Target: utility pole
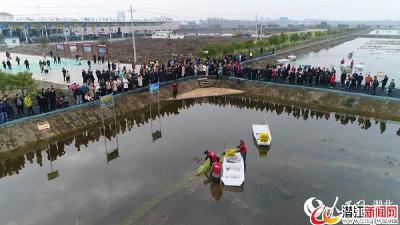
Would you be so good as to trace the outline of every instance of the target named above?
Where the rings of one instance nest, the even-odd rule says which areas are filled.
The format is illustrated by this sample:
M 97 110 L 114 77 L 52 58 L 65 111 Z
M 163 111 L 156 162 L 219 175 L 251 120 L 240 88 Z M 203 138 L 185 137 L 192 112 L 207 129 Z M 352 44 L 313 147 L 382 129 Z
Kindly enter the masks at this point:
M 131 20 L 131 26 L 132 40 L 133 48 L 134 60 L 134 64 L 136 64 L 137 60 L 136 55 L 136 51 L 135 36 L 134 32 L 133 19 L 133 8 L 131 4 L 130 8 Z
M 256 40 L 258 40 L 258 16 L 256 13 Z

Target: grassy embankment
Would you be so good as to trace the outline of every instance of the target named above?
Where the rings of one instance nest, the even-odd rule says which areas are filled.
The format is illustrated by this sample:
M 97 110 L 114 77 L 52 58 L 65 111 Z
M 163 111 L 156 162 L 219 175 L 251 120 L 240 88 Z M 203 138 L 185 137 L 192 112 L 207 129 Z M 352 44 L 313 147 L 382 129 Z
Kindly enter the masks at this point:
M 354 33 L 361 30 L 358 28 L 335 28 L 337 29 L 320 30 L 301 32 L 295 32 L 276 34 L 264 39 L 258 40 L 254 39 L 250 39 L 243 41 L 228 43 L 224 44 L 218 43 L 212 43 L 205 46 L 196 50 L 196 56 L 204 57 L 208 56 L 212 57 L 221 58 L 225 56 L 225 55 L 243 53 L 248 55 L 251 51 L 255 55 L 260 54 L 261 48 L 266 52 L 271 52 L 273 48 L 274 50 L 282 49 L 292 47 L 311 42 L 316 41 L 332 38 Z

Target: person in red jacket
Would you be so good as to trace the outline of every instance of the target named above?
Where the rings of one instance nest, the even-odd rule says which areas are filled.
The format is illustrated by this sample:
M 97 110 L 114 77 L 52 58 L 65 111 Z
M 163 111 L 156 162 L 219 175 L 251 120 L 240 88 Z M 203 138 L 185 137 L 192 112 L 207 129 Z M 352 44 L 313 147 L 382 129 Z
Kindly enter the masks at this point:
M 337 75 L 333 74 L 332 75 L 330 78 L 330 83 L 332 87 L 335 87 L 336 85 L 336 76 Z
M 178 83 L 174 82 L 172 85 L 172 89 L 173 99 L 176 99 L 177 98 L 178 90 Z
M 217 180 L 219 180 L 221 178 L 222 174 L 222 162 L 221 164 L 220 159 L 221 158 L 217 157 L 217 161 L 216 161 L 212 164 L 211 177 Z
M 210 150 L 206 151 L 204 153 L 206 156 L 205 160 L 210 159 L 210 164 L 211 166 L 214 162 L 218 161 L 217 158 L 218 160 L 218 155 L 213 151 Z
M 240 152 L 241 155 L 243 159 L 245 168 L 246 168 L 246 159 L 247 151 L 247 147 L 243 140 L 240 140 L 240 143 L 238 147 L 237 145 L 238 150 L 235 152 Z

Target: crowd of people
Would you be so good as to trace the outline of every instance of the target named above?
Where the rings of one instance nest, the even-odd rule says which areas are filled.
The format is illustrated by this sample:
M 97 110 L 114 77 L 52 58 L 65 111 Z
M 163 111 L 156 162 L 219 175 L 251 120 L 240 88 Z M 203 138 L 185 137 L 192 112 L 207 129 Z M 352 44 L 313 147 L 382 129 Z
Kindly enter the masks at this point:
M 292 85 L 300 85 L 327 88 L 337 88 L 342 90 L 364 92 L 374 94 L 386 94 L 392 97 L 396 86 L 394 79 L 390 81 L 387 76 L 379 77 L 368 74 L 364 75 L 354 68 L 350 71 L 342 70 L 338 83 L 337 72 L 334 68 L 323 68 L 316 66 L 300 66 L 268 64 L 264 67 L 258 67 L 244 66 L 242 62 L 251 57 L 244 54 L 228 55 L 221 59 L 207 57 L 203 59 L 196 57 L 173 57 L 166 62 L 144 62 L 140 65 L 122 65 L 118 62 L 107 62 L 107 68 L 92 70 L 91 64 L 105 64 L 105 56 L 93 55 L 93 61 L 87 60 L 88 70 L 82 70 L 82 85 L 71 82 L 71 76 L 68 70 L 63 68 L 61 72 L 65 83 L 67 83 L 71 94 L 71 101 L 67 94 L 57 99 L 54 89 L 42 90 L 36 97 L 39 110 L 35 113 L 29 105 L 33 102 L 28 100 L 25 105 L 25 98 L 30 96 L 21 96 L 24 100 L 16 102 L 13 108 L 7 100 L 3 100 L 2 105 L 7 105 L 0 110 L 6 109 L 8 118 L 13 118 L 13 114 L 10 109 L 15 109 L 23 105 L 29 115 L 36 113 L 45 113 L 58 108 L 67 107 L 71 104 L 80 104 L 92 101 L 104 95 L 121 93 L 148 86 L 153 83 L 171 81 L 187 76 L 208 75 L 235 77 L 266 82 L 286 83 Z M 47 73 L 51 65 L 49 59 L 45 58 L 39 62 L 42 73 Z M 61 63 L 61 58 L 50 52 L 50 57 L 54 57 L 54 64 Z M 17 110 L 17 117 L 24 116 L 25 110 Z M 172 89 L 174 98 L 177 92 L 177 86 L 173 86 Z M 11 60 L 9 52 L 6 59 Z M 6 68 L 10 63 L 5 63 Z M 82 60 L 78 56 L 76 60 Z
M 387 75 L 377 76 L 371 76 L 370 73 L 364 75 L 359 71 L 350 72 L 343 70 L 340 73 L 340 87 L 336 87 L 338 83 L 337 80 L 337 71 L 333 68 L 323 68 L 316 66 L 305 65 L 296 67 L 289 64 L 287 65 L 268 65 L 264 68 L 242 67 L 240 63 L 230 63 L 221 69 L 224 71 L 218 73 L 227 76 L 245 78 L 245 79 L 269 82 L 284 83 L 295 85 L 301 85 L 314 87 L 337 88 L 350 91 L 362 91 L 376 95 L 380 85 L 382 94 L 387 92 L 388 97 L 393 95 L 396 85 L 394 79 L 392 79 L 389 84 L 389 79 Z
M 16 94 L 13 102 L 9 102 L 7 97 L 3 97 L 0 102 L 0 123 L 3 123 L 9 120 L 20 118 L 25 116 L 29 116 L 34 115 L 38 113 L 45 113 L 70 106 L 69 97 L 66 95 L 57 98 L 57 94 L 55 88 L 51 87 L 46 89 L 42 89 L 35 98 L 37 105 L 34 110 L 33 98 L 31 97 L 29 93 Z
M 6 59 L 2 61 L 2 64 L 4 71 L 11 70 L 12 70 L 12 66 L 13 67 L 11 54 L 8 52 L 6 52 Z M 24 62 L 25 68 L 28 72 L 30 69 L 30 64 L 27 58 L 26 60 L 25 58 Z M 18 66 L 20 66 L 21 60 L 19 57 L 20 56 L 16 56 L 15 60 Z

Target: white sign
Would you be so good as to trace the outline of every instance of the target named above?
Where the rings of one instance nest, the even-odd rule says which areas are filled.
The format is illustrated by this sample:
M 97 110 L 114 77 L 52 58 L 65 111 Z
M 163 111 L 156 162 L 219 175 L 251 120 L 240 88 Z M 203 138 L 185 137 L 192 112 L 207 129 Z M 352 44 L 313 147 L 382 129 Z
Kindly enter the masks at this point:
M 41 131 L 49 131 L 50 129 L 50 124 L 47 122 L 39 122 L 38 125 L 38 130 Z

